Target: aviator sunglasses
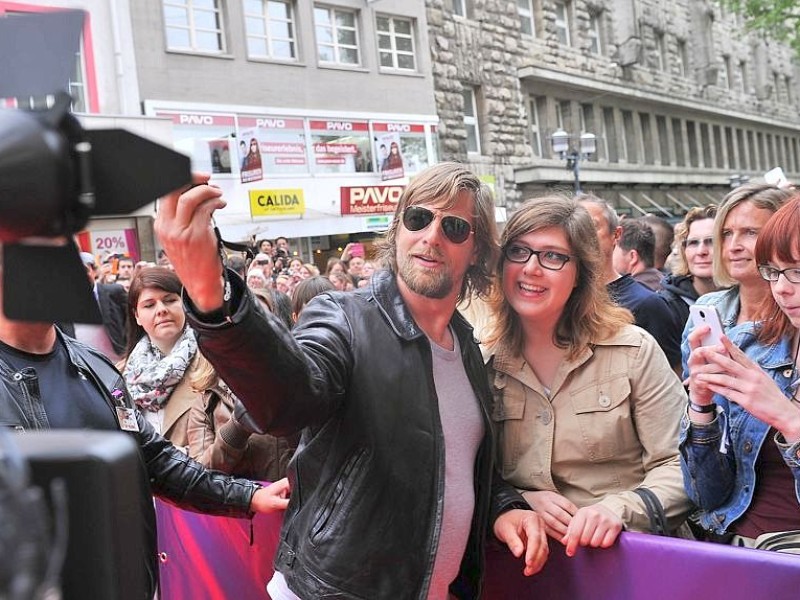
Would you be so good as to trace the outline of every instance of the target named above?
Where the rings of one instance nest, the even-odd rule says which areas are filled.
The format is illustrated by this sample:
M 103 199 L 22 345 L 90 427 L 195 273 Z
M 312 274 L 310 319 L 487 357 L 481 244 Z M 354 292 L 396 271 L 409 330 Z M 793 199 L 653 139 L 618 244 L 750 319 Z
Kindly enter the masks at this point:
M 445 216 L 441 218 L 441 227 L 444 234 L 451 243 L 460 244 L 465 242 L 473 231 L 470 223 L 464 219 L 454 216 Z M 405 209 L 403 213 L 402 222 L 406 229 L 413 232 L 421 231 L 430 225 L 434 221 L 436 216 L 433 211 L 421 206 L 412 206 Z

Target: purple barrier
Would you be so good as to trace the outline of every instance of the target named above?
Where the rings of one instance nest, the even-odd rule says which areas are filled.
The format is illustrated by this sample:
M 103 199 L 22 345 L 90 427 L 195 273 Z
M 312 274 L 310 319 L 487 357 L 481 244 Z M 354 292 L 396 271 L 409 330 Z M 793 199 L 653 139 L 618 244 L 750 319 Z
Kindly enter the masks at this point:
M 706 600 L 753 600 L 759 598 L 778 600 L 800 596 L 800 556 L 780 554 L 634 533 L 623 533 L 615 546 L 606 550 L 582 549 L 571 559 L 566 557 L 561 544 L 551 543 L 549 562 L 540 574 L 529 578 L 522 576 L 522 564 L 497 543 L 489 543 L 483 600 L 530 599 L 567 600 L 669 600 L 699 598 Z M 269 599 L 264 587 L 272 574 L 272 560 L 279 534 L 281 515 L 259 515 L 253 521 L 254 544 L 250 546 L 250 524 L 248 520 L 211 517 L 184 511 L 157 500 L 156 504 L 160 551 L 163 557 L 161 568 L 161 600 Z
M 706 600 L 753 600 L 759 598 L 778 600 L 800 597 L 800 556 L 634 533 L 622 533 L 617 543 L 610 549 L 580 549 L 574 558 L 566 557 L 563 546 L 551 541 L 549 559 L 544 569 L 534 577 L 527 578 L 522 575 L 521 563 L 497 544 L 491 544 L 487 552 L 487 569 L 482 598 L 486 600 L 516 599 L 581 600 L 677 600 L 699 598 Z
M 282 514 L 258 515 L 252 520 L 254 543 L 250 546 L 251 520 L 208 516 L 179 509 L 156 499 L 156 510 L 158 533 L 158 550 L 161 558 L 160 571 L 160 600 L 235 600 L 270 599 L 265 588 L 273 573 L 272 560 L 278 543 Z

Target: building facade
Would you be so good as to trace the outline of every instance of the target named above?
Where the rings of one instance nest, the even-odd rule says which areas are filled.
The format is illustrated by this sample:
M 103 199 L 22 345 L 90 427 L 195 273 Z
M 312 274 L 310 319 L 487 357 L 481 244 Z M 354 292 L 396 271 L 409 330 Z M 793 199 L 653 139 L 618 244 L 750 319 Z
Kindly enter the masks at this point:
M 597 151 L 579 164 L 582 187 L 610 201 L 623 213 L 651 212 L 663 216 L 678 216 L 693 206 L 716 202 L 739 180 L 758 177 L 779 166 L 791 180 L 800 177 L 800 146 L 798 65 L 790 50 L 757 34 L 746 32 L 742 18 L 704 0 L 679 0 L 671 3 L 643 0 L 428 0 L 428 19 L 442 158 L 466 160 L 479 172 L 492 174 L 498 182 L 498 201 L 512 209 L 521 200 L 553 190 L 572 190 L 573 174 L 565 169 L 565 161 L 550 148 L 554 132 L 566 131 L 576 152 L 581 133 L 595 134 Z
M 192 156 L 194 168 L 213 173 L 213 182 L 223 189 L 228 205 L 216 219 L 226 239 L 249 240 L 282 236 L 294 239 L 292 249 L 306 258 L 313 254 L 319 264 L 326 254 L 336 254 L 346 242 L 385 228 L 408 177 L 439 160 L 436 103 L 434 99 L 425 6 L 423 0 L 339 0 L 324 2 L 281 0 L 140 0 L 130 6 L 143 113 L 171 120 L 176 147 Z M 391 167 L 389 155 L 402 153 L 402 165 Z

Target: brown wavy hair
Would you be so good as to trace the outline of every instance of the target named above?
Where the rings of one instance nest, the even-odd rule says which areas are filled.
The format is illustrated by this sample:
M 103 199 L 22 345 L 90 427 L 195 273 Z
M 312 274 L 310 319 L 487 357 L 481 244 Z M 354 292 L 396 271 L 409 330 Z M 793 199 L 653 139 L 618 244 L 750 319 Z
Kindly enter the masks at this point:
M 448 209 L 455 205 L 461 192 L 466 190 L 472 195 L 474 202 L 473 216 L 474 220 L 476 252 L 476 262 L 467 270 L 458 299 L 463 299 L 472 295 L 487 296 L 491 288 L 494 268 L 498 258 L 497 235 L 493 197 L 490 189 L 485 185 L 463 164 L 452 162 L 443 162 L 428 168 L 415 177 L 404 191 L 398 203 L 393 220 L 384 239 L 376 245 L 378 249 L 377 260 L 386 268 L 397 274 L 397 255 L 396 235 L 402 219 L 402 215 L 407 206 L 428 205 L 444 201 L 444 210 Z
M 594 223 L 588 211 L 575 200 L 565 196 L 553 195 L 526 201 L 509 219 L 502 234 L 500 247 L 504 248 L 523 235 L 547 228 L 559 228 L 565 233 L 577 271 L 576 284 L 556 325 L 553 342 L 559 347 L 568 349 L 568 354 L 571 359 L 587 345 L 609 338 L 623 326 L 634 322 L 631 313 L 613 302 L 609 296 L 603 276 L 604 259 L 601 255 Z M 501 256 L 496 268 L 498 280 L 490 298 L 490 304 L 494 319 L 485 343 L 490 346 L 501 343 L 517 354 L 522 354 L 524 342 L 520 319 L 502 293 L 504 260 Z

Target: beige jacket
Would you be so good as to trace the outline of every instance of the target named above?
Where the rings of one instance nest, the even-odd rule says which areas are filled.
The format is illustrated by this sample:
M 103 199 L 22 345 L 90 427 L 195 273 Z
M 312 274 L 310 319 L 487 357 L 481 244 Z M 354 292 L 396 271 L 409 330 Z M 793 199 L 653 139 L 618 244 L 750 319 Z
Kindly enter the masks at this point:
M 632 490 L 640 485 L 650 488 L 661 500 L 671 526 L 677 526 L 688 513 L 689 503 L 683 487 L 678 450 L 679 422 L 686 405 L 684 389 L 654 339 L 640 328 L 629 324 L 610 339 L 586 349 L 574 360 L 562 362 L 549 396 L 523 358 L 511 355 L 505 348 L 498 348 L 489 361 L 489 376 L 494 395 L 493 417 L 498 429 L 498 461 L 503 478 L 523 492 L 527 490 L 548 490 L 560 493 L 580 508 L 599 502 L 620 516 L 627 530 L 647 530 L 649 523 L 643 502 Z

